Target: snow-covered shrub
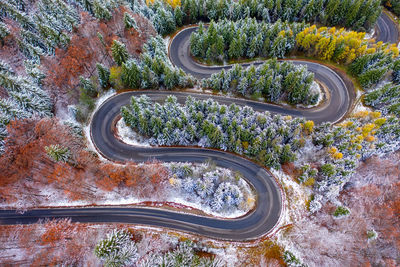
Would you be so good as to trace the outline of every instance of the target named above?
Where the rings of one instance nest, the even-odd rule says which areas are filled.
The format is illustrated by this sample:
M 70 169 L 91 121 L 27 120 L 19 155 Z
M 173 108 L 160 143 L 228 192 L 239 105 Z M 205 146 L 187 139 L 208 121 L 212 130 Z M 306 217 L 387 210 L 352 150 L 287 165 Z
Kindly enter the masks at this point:
M 315 181 L 315 179 L 318 173 L 318 171 L 317 169 L 312 167 L 308 164 L 304 164 L 301 168 L 301 173 L 299 177 L 298 178 L 299 182 L 303 183 L 310 184 Z
M 99 259 L 103 260 L 105 266 L 123 266 L 134 263 L 138 256 L 137 247 L 135 243 L 131 240 L 132 236 L 129 232 L 121 230 L 113 230 L 111 233 L 107 234 L 107 238 L 99 242 L 96 246 L 94 252 Z
M 346 216 L 350 214 L 350 210 L 347 208 L 342 206 L 338 206 L 340 207 L 337 207 L 333 214 L 334 217 L 338 217 L 337 218 Z
M 322 208 L 322 203 L 320 201 L 322 200 L 322 196 L 320 195 L 315 195 L 311 201 L 309 205 L 309 209 L 310 213 L 314 213 L 318 211 Z
M 369 230 L 366 232 L 367 238 L 370 242 L 370 240 L 375 240 L 378 236 L 377 232 L 373 229 L 371 230 Z
M 212 205 L 213 209 L 218 211 L 224 208 L 238 207 L 239 205 L 243 200 L 243 196 L 238 186 L 230 183 L 231 182 L 224 182 L 218 185 L 218 187 L 214 194 L 214 199 L 211 205 Z
M 284 252 L 283 258 L 288 267 L 305 267 L 308 265 L 303 264 L 292 252 L 287 250 L 287 251 Z

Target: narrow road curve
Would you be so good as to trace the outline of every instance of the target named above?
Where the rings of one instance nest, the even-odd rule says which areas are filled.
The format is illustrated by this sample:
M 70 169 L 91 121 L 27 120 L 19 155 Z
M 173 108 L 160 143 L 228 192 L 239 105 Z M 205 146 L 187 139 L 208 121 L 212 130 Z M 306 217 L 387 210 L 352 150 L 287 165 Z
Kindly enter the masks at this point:
M 383 11 L 380 17 L 378 18 L 377 23 L 375 29 L 376 31 L 375 36 L 376 34 L 376 39 L 377 41 L 381 41 L 385 43 L 392 43 L 397 44 L 399 41 L 399 29 L 395 22 Z
M 256 164 L 242 157 L 221 151 L 198 148 L 135 147 L 121 142 L 114 134 L 113 129 L 121 107 L 129 103 L 131 97 L 145 94 L 155 101 L 161 101 L 171 94 L 176 96 L 181 104 L 189 94 L 199 99 L 207 99 L 210 95 L 181 92 L 145 91 L 134 91 L 113 96 L 104 103 L 100 107 L 95 113 L 91 125 L 91 137 L 93 142 L 102 155 L 111 160 L 124 162 L 129 161 L 140 162 L 155 159 L 167 162 L 178 161 L 203 162 L 208 159 L 213 160 L 218 166 L 240 171 L 248 182 L 252 184 L 257 193 L 257 204 L 255 209 L 241 218 L 224 220 L 144 207 L 130 208 L 115 207 L 109 208 L 75 208 L 41 209 L 31 210 L 19 215 L 13 210 L 0 210 L 0 224 L 19 224 L 36 223 L 39 219 L 52 218 L 70 218 L 75 222 L 110 223 L 115 222 L 140 224 L 158 227 L 164 227 L 224 240 L 239 241 L 253 240 L 262 236 L 271 231 L 277 224 L 282 212 L 282 194 L 277 182 L 262 168 Z M 319 64 L 305 61 L 300 62 L 296 61 L 295 64 L 306 64 L 309 70 L 315 73 L 315 77 L 329 88 L 331 97 L 323 106 L 313 109 L 295 109 L 242 99 L 237 99 L 220 96 L 211 96 L 222 104 L 235 103 L 239 105 L 247 105 L 258 111 L 265 111 L 296 116 L 303 116 L 318 123 L 328 121 L 335 122 L 344 116 L 351 106 L 353 95 L 338 74 L 329 68 Z M 196 77 L 201 78 L 208 77 L 213 73 L 218 72 L 223 68 L 230 68 L 229 66 L 221 67 L 216 66 L 210 67 L 198 64 L 192 60 L 189 54 L 188 39 L 195 28 L 188 28 L 178 33 L 170 44 L 170 57 L 173 64 Z M 380 24 L 382 31 L 388 30 Z

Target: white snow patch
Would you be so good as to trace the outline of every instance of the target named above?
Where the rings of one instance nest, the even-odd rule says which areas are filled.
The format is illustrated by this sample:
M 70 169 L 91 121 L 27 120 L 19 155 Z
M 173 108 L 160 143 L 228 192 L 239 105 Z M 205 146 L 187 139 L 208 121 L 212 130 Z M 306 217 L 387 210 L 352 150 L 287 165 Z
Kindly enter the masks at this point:
M 365 39 L 372 39 L 374 37 L 375 33 L 375 28 L 372 28 L 370 32 L 365 34 L 364 40 Z
M 362 102 L 360 101 L 358 101 L 358 102 L 355 106 L 353 110 L 352 114 L 355 114 L 362 111 L 374 111 L 371 108 L 364 106 Z
M 225 249 L 225 253 L 221 255 L 221 258 L 227 263 L 227 267 L 235 267 L 238 261 L 237 254 L 238 256 L 237 250 L 234 246 L 230 246 Z
M 190 207 L 201 211 L 209 215 L 224 218 L 231 218 L 229 219 L 241 217 L 249 211 L 245 211 L 238 209 L 234 211 L 228 213 L 224 212 L 217 212 L 212 210 L 210 206 L 200 205 L 202 204 L 190 201 L 187 201 L 184 197 L 184 196 L 179 195 L 181 196 L 175 196 L 168 200 L 169 202 L 173 202 L 182 205 Z
M 117 134 L 120 140 L 125 143 L 131 145 L 141 147 L 150 147 L 150 145 L 147 138 L 146 138 L 134 131 L 129 127 L 125 124 L 124 120 L 121 118 L 117 123 L 116 128 L 117 126 Z
M 15 248 L 3 248 L 1 252 L 1 257 L 3 260 L 7 258 L 8 262 L 14 262 L 14 264 L 17 262 L 23 261 L 27 259 L 26 250 L 23 248 L 19 248 L 20 245 L 19 244 L 15 244 Z M 9 241 L 5 241 L 9 244 L 12 243 Z
M 163 39 L 166 49 L 166 51 L 169 51 L 170 37 L 168 36 L 164 38 Z

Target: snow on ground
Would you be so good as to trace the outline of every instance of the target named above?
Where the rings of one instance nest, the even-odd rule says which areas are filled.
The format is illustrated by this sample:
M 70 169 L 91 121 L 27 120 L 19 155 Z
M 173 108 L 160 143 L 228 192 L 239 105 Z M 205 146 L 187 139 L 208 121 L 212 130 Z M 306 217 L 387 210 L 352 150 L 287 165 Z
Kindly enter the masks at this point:
M 284 209 L 279 222 L 275 229 L 277 229 L 283 226 L 294 225 L 304 220 L 304 214 L 308 214 L 307 207 L 307 201 L 310 199 L 312 192 L 310 188 L 303 186 L 294 181 L 293 178 L 286 174 L 282 170 L 278 170 L 270 169 L 271 173 L 275 176 L 284 189 L 284 193 L 285 197 L 283 204 L 284 204 Z M 300 255 L 295 248 L 291 239 L 287 238 L 285 234 L 280 231 L 276 236 L 276 242 L 287 251 L 291 252 L 299 259 L 301 259 Z
M 165 45 L 166 51 L 169 51 L 170 37 L 168 36 L 164 38 L 163 39 Z
M 270 169 L 271 172 L 278 181 L 282 186 L 284 188 L 283 193 L 285 195 L 284 204 L 285 207 L 280 219 L 279 226 L 286 225 L 293 223 L 300 219 L 305 212 L 307 212 L 306 203 L 309 199 L 311 195 L 311 190 L 304 186 L 302 186 L 292 179 L 293 178 L 286 174 L 281 170 Z
M 117 123 L 116 128 L 117 126 L 117 135 L 120 139 L 123 142 L 130 145 L 142 147 L 150 147 L 150 145 L 147 138 L 145 138 L 134 131 L 129 127 L 125 124 L 124 120 L 121 118 Z
M 365 34 L 364 40 L 365 39 L 372 39 L 374 37 L 375 33 L 375 28 L 372 28 L 370 32 Z
M 184 196 L 180 195 L 178 196 L 173 197 L 168 201 L 172 202 L 189 207 L 200 210 L 205 213 L 212 216 L 226 218 L 237 218 L 242 216 L 245 215 L 248 211 L 239 210 L 239 209 L 235 211 L 227 213 L 225 212 L 221 212 L 213 211 L 210 206 L 201 205 L 200 203 L 195 202 L 187 201 Z
M 355 114 L 362 111 L 367 111 L 371 112 L 374 111 L 370 108 L 366 106 L 365 107 L 361 101 L 358 101 L 356 105 L 355 104 L 353 111 L 352 109 L 352 114 Z
M 229 247 L 225 249 L 225 253 L 221 255 L 223 260 L 227 263 L 227 267 L 234 267 L 238 261 L 237 255 L 238 257 L 237 249 L 233 246 L 229 246 Z
M 320 84 L 319 84 L 314 80 L 310 88 L 310 94 L 318 94 L 318 99 L 316 103 L 312 105 L 306 105 L 300 104 L 296 105 L 296 107 L 305 108 L 312 108 L 317 106 L 321 104 L 325 97 L 325 93 L 322 89 Z

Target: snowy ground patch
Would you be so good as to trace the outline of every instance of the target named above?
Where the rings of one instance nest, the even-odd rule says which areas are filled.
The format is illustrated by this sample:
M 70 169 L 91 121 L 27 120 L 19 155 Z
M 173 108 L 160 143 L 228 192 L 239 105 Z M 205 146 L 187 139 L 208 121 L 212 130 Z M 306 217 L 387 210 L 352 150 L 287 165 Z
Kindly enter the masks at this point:
M 366 33 L 364 39 L 368 39 L 366 40 L 374 38 L 375 32 L 375 28 L 372 28 L 370 32 Z
M 310 197 L 311 193 L 311 189 L 309 189 L 293 180 L 293 178 L 286 174 L 281 170 L 270 169 L 271 172 L 278 181 L 284 187 L 285 195 L 285 200 L 284 204 L 285 208 L 280 221 L 280 225 L 287 225 L 295 222 L 300 219 L 307 210 L 306 203 Z
M 132 130 L 130 127 L 128 127 L 123 119 L 121 119 L 117 122 L 116 126 L 117 130 L 117 134 L 120 140 L 125 143 L 130 145 L 137 146 L 146 147 L 150 147 L 150 145 L 147 138 L 145 138 L 141 135 Z
M 170 39 L 170 37 L 168 36 L 164 38 L 163 39 L 165 45 L 166 51 L 169 51 Z

